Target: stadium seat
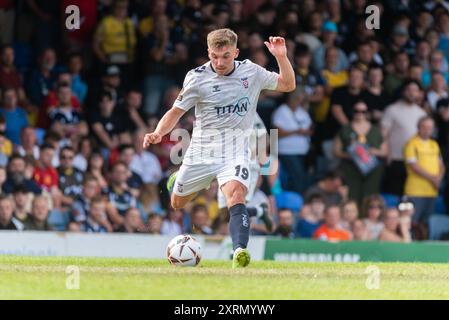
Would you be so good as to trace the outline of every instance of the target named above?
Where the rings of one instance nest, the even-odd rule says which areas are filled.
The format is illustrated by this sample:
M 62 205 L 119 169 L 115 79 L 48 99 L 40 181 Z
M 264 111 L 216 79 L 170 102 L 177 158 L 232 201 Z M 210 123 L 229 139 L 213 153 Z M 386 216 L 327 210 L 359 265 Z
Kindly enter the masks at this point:
M 399 204 L 400 200 L 400 197 L 392 194 L 381 194 L 381 195 L 383 198 L 387 207 L 395 207 Z
M 444 233 L 449 232 L 449 217 L 444 215 L 434 214 L 429 219 L 429 240 L 440 240 L 441 237 Z
M 66 212 L 62 212 L 58 210 L 51 210 L 48 216 L 48 222 L 51 227 L 56 231 L 65 231 L 69 222 L 69 214 Z
M 277 209 L 278 208 L 286 208 L 291 210 L 295 213 L 299 212 L 303 206 L 304 202 L 302 196 L 295 192 L 289 191 L 284 191 L 275 196 Z

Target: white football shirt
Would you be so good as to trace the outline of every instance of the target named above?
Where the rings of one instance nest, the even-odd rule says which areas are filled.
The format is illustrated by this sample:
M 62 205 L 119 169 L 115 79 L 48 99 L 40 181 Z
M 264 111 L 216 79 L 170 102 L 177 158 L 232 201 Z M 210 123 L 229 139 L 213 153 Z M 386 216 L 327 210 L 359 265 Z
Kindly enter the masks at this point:
M 234 62 L 234 69 L 230 74 L 223 76 L 218 75 L 213 69 L 210 62 L 188 72 L 184 81 L 183 88 L 173 106 L 187 111 L 194 106 L 196 119 L 190 144 L 188 148 L 183 163 L 190 164 L 226 162 L 242 157 L 249 160 L 250 152 L 250 145 L 249 138 L 253 130 L 254 121 L 256 117 L 256 108 L 260 92 L 265 89 L 273 90 L 277 87 L 278 79 L 278 73 L 268 71 L 264 68 L 248 60 Z

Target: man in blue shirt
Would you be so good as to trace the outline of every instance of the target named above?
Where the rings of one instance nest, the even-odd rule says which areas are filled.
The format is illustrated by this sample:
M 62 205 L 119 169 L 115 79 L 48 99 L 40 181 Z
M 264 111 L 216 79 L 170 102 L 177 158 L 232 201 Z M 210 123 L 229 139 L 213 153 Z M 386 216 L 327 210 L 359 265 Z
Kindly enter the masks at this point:
M 17 94 L 14 88 L 9 88 L 4 90 L 2 104 L 0 110 L 0 114 L 5 118 L 6 122 L 6 129 L 5 134 L 7 138 L 11 140 L 14 144 L 19 145 L 20 143 L 20 135 L 22 128 L 28 126 L 28 121 L 26 112 L 21 108 L 17 106 Z

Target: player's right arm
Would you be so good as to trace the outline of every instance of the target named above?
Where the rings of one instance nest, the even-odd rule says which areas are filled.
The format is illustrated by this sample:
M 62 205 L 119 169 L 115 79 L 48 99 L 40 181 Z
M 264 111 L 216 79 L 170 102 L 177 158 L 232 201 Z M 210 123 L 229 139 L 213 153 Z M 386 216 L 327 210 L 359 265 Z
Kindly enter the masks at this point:
M 179 121 L 179 120 L 186 111 L 177 107 L 172 107 L 161 119 L 158 124 L 154 132 L 146 134 L 144 138 L 143 147 L 146 148 L 153 144 L 157 144 L 161 142 L 162 137 L 172 131 L 175 126 Z
M 196 69 L 188 72 L 184 81 L 183 88 L 179 94 L 172 107 L 162 118 L 159 122 L 154 132 L 145 135 L 144 140 L 143 147 L 146 148 L 152 144 L 156 144 L 160 142 L 163 136 L 171 132 L 184 113 L 197 104 L 199 100 L 199 93 L 196 81 L 197 77 L 201 75 L 203 71 Z

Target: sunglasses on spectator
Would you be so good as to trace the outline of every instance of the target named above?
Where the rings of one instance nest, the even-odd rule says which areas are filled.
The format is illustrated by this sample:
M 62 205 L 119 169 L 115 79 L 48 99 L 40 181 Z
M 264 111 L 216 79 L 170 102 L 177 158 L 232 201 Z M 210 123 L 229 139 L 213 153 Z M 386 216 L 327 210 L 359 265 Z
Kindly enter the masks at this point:
M 69 160 L 72 160 L 74 157 L 73 156 L 61 155 L 61 159 L 67 160 L 65 159 Z
M 358 109 L 354 110 L 354 113 L 365 114 L 369 111 L 365 110 L 356 110 Z

